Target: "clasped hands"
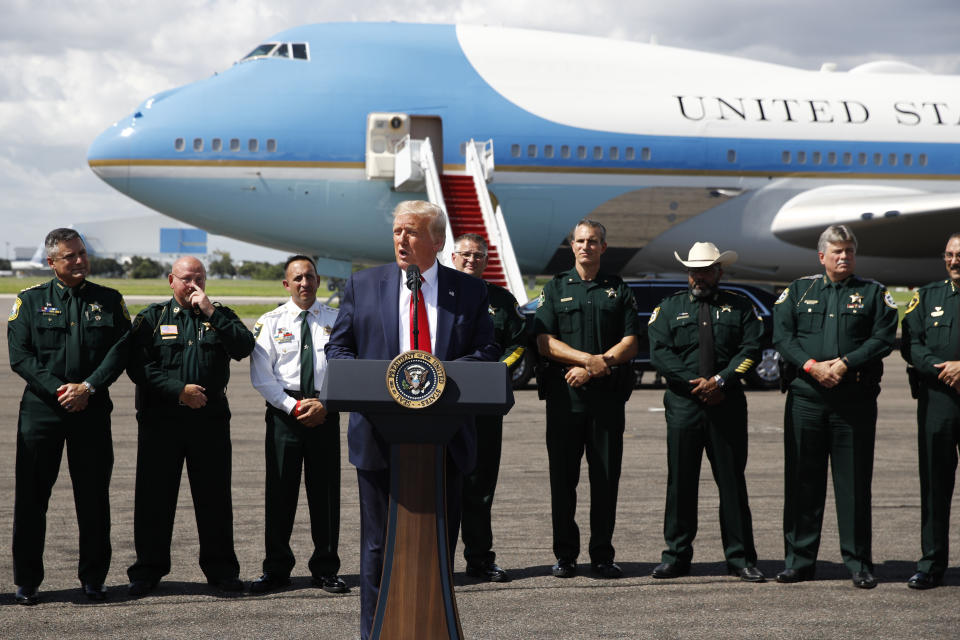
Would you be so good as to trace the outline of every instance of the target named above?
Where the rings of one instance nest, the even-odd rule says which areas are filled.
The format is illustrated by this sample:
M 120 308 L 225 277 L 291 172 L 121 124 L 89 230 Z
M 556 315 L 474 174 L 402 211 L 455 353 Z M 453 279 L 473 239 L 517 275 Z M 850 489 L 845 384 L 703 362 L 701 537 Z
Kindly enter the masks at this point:
M 826 388 L 832 388 L 838 385 L 848 370 L 847 365 L 840 357 L 829 360 L 813 363 L 808 372 L 813 379 L 822 386 Z
M 725 395 L 720 389 L 719 385 L 714 377 L 704 378 L 706 377 L 699 377 L 688 381 L 693 387 L 690 392 L 703 403 L 709 406 L 717 405 L 725 399 Z
M 570 367 L 566 370 L 565 377 L 566 382 L 572 387 L 576 388 L 585 385 L 593 377 L 602 377 L 611 374 L 610 362 L 614 359 L 612 357 L 600 354 L 601 355 L 589 355 L 585 360 L 584 364 Z
M 949 386 L 955 390 L 960 392 L 960 361 L 945 361 L 943 363 L 932 365 L 939 370 L 938 380 Z
M 82 411 L 85 409 L 89 401 L 90 393 L 86 386 L 81 383 L 66 383 L 57 388 L 57 398 L 59 405 L 68 412 L 74 413 Z
M 310 427 L 314 427 L 325 422 L 328 411 L 318 399 L 312 398 L 306 398 L 299 401 L 299 412 L 295 417 L 303 426 Z

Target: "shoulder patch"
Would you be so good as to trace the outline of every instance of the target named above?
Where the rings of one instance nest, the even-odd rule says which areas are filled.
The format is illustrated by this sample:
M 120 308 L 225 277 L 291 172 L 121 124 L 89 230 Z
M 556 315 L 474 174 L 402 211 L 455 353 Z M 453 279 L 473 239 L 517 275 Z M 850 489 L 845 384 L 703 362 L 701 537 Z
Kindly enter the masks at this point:
M 132 325 L 132 332 L 136 332 L 142 323 L 145 315 L 141 312 L 134 319 Z
M 541 308 L 543 306 L 545 299 L 545 291 L 541 289 L 541 292 L 537 300 L 537 309 Z
M 780 304 L 786 300 L 789 296 L 789 288 L 785 288 L 775 302 L 775 304 Z
M 513 307 L 514 311 L 518 318 L 522 320 L 525 319 L 523 314 L 520 310 L 519 305 L 514 299 Z
M 8 323 L 17 319 L 22 302 L 18 296 L 15 300 L 8 318 Z
M 904 315 L 908 314 L 916 308 L 919 304 L 920 300 L 919 291 L 915 291 L 914 295 L 912 299 L 905 310 Z
M 121 295 L 120 300 L 120 305 L 122 313 L 125 319 L 129 322 L 132 319 L 126 305 L 123 297 Z
M 885 290 L 883 292 L 883 299 L 885 304 L 892 309 L 897 310 L 897 305 L 889 291 Z
M 648 325 L 652 324 L 657 318 L 659 314 L 661 308 L 662 307 L 658 306 L 653 311 L 648 321 Z
M 254 327 L 253 331 L 253 335 L 256 341 L 257 338 L 258 339 L 260 334 L 263 327 L 263 323 L 261 322 L 257 322 Z

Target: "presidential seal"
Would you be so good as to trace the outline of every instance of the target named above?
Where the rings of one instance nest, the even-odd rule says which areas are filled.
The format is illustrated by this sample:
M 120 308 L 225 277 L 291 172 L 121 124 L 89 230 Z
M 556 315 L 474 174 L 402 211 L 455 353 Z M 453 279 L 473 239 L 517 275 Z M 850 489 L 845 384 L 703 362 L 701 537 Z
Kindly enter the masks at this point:
M 387 370 L 386 381 L 388 391 L 395 402 L 407 408 L 418 409 L 427 407 L 435 403 L 443 393 L 446 381 L 446 375 L 441 361 L 429 352 L 417 350 L 412 350 L 402 353 L 392 360 Z

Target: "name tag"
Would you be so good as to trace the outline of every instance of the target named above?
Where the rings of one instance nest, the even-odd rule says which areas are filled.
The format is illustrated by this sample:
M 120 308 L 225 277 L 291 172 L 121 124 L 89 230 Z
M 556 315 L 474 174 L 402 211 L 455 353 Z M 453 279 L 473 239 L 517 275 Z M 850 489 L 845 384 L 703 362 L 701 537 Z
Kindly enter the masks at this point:
M 565 298 L 561 298 L 560 300 L 561 304 L 563 302 L 568 302 L 573 300 L 575 298 L 571 297 L 567 297 Z

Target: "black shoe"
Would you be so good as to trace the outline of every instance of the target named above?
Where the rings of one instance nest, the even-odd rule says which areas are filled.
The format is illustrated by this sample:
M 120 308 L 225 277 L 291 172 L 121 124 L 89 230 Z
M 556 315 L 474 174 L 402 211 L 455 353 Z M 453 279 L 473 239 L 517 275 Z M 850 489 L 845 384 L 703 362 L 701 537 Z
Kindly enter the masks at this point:
M 907 583 L 909 588 L 920 590 L 925 590 L 934 588 L 942 584 L 942 575 L 934 574 L 923 572 L 918 572 L 909 579 Z
M 766 581 L 765 576 L 756 567 L 752 566 L 740 568 L 733 567 L 728 565 L 728 573 L 739 578 L 742 581 L 757 583 L 762 583 Z
M 688 575 L 690 571 L 690 565 L 687 563 L 673 563 L 665 562 L 658 565 L 652 572 L 652 577 L 659 579 L 668 579 L 680 577 Z
M 250 593 L 264 593 L 282 588 L 290 584 L 289 577 L 271 573 L 265 573 L 256 580 L 251 583 L 249 589 Z
M 29 606 L 36 605 L 39 601 L 38 589 L 34 586 L 18 586 L 15 595 L 15 600 L 18 605 Z
M 128 593 L 130 597 L 137 598 L 143 597 L 156 589 L 159 583 L 159 579 L 153 580 L 134 580 L 129 584 Z
M 593 574 L 600 578 L 607 579 L 618 579 L 623 576 L 623 572 L 620 566 L 611 561 L 612 562 L 596 562 L 591 564 L 591 570 Z
M 552 576 L 560 578 L 569 578 L 574 576 L 577 571 L 576 563 L 574 561 L 558 559 L 557 563 L 551 568 Z
M 106 600 L 106 590 L 103 584 L 96 584 L 86 583 L 81 586 L 85 596 L 90 600 L 100 602 Z
M 870 571 L 864 570 L 852 574 L 852 582 L 855 587 L 863 589 L 871 589 L 877 586 L 878 582 L 874 575 Z
M 349 589 L 343 580 L 335 574 L 331 574 L 324 576 L 313 576 L 311 583 L 313 586 L 318 587 L 330 593 L 345 593 L 349 591 Z
M 244 590 L 244 583 L 236 577 L 223 577 L 225 578 L 213 579 L 208 579 L 208 584 L 218 590 L 226 592 L 240 592 Z
M 509 582 L 510 578 L 506 571 L 500 567 L 494 562 L 490 562 L 486 564 L 476 565 L 467 563 L 466 575 L 490 582 Z
M 815 569 L 812 567 L 805 567 L 807 568 L 795 569 L 785 569 L 776 575 L 776 582 L 781 583 L 796 583 L 804 581 L 812 580 L 815 574 Z

